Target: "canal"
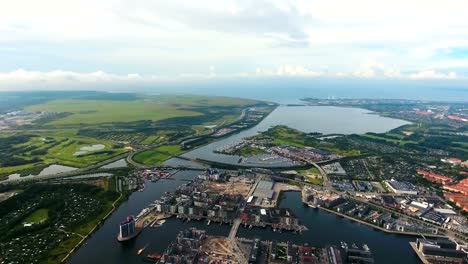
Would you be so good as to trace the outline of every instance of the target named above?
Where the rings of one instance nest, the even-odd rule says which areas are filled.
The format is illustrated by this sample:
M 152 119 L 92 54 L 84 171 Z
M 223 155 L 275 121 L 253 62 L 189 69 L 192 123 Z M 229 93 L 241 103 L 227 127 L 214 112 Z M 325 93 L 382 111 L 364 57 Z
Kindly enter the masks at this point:
M 175 238 L 178 232 L 187 228 L 194 227 L 207 230 L 208 234 L 227 236 L 230 230 L 230 226 L 216 224 L 206 225 L 206 222 L 199 221 L 184 222 L 178 219 L 170 219 L 160 228 L 147 228 L 135 239 L 128 243 L 119 243 L 116 239 L 119 224 L 128 214 L 137 214 L 142 209 L 168 191 L 173 191 L 178 186 L 185 183 L 197 175 L 199 171 L 181 171 L 176 174 L 173 180 L 162 180 L 155 183 L 147 182 L 147 186 L 143 192 L 136 192 L 111 215 L 100 229 L 94 233 L 90 239 L 71 257 L 68 263 L 72 264 L 91 263 L 119 263 L 123 264 L 142 263 L 142 259 L 146 254 L 156 252 L 161 253 Z M 317 209 L 304 207 L 301 201 L 299 192 L 286 192 L 279 207 L 288 207 L 299 217 L 301 221 L 309 230 L 300 235 L 287 232 L 280 233 L 274 232 L 269 228 L 259 228 L 249 229 L 243 227 L 239 229 L 238 236 L 250 238 L 256 237 L 266 240 L 272 240 L 283 241 L 290 240 L 296 243 L 308 243 L 315 246 L 338 245 L 342 241 L 359 244 L 368 244 L 374 254 L 376 263 L 420 263 L 408 243 L 415 237 L 384 233 L 367 226 L 358 224 Z M 137 255 L 137 250 L 146 246 L 146 250 L 141 255 Z

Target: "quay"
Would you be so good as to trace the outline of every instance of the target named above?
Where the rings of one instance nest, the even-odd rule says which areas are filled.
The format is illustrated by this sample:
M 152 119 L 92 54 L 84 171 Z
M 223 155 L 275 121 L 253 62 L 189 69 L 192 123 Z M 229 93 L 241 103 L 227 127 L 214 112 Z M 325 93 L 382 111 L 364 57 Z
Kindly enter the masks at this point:
M 416 236 L 420 237 L 422 233 L 410 232 L 401 231 L 389 230 L 384 228 L 352 217 L 345 214 L 340 213 L 330 209 L 322 207 L 317 207 L 320 209 L 325 211 L 345 218 L 358 223 L 363 224 L 387 233 L 398 234 Z M 443 235 L 433 234 L 424 234 L 425 236 L 434 237 L 439 237 L 443 238 L 447 236 Z

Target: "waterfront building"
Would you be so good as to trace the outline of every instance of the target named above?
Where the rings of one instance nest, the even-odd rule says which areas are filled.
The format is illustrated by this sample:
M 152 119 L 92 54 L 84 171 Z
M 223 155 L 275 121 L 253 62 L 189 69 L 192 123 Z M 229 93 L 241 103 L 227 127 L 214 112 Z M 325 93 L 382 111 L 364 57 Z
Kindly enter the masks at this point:
M 417 252 L 419 257 L 424 259 L 427 263 L 463 263 L 467 260 L 468 256 L 467 252 L 460 249 L 459 245 L 451 240 L 445 239 L 417 239 L 415 248 L 413 247 Z
M 135 224 L 135 217 L 133 216 L 128 216 L 127 219 L 120 224 L 120 237 L 125 238 L 130 236 L 136 231 Z

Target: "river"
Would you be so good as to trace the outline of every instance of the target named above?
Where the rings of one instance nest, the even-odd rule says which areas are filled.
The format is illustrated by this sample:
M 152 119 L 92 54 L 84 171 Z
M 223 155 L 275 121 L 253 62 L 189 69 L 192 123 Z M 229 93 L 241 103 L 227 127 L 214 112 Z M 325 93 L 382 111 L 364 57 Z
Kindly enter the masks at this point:
M 142 256 L 154 252 L 162 252 L 176 236 L 179 231 L 192 227 L 206 229 L 208 234 L 227 236 L 231 226 L 214 224 L 208 226 L 203 222 L 193 222 L 185 223 L 177 219 L 170 219 L 161 228 L 147 228 L 135 239 L 129 243 L 124 244 L 117 242 L 116 236 L 118 232 L 119 223 L 130 214 L 136 215 L 144 208 L 168 191 L 173 191 L 178 186 L 197 175 L 199 171 L 182 171 L 174 175 L 174 180 L 162 180 L 155 183 L 147 182 L 144 192 L 134 192 L 104 223 L 69 260 L 69 264 L 94 263 L 105 263 L 124 264 L 142 263 Z M 367 243 L 375 255 L 376 263 L 420 263 L 408 242 L 414 240 L 413 237 L 384 233 L 367 226 L 354 223 L 349 220 L 318 210 L 302 206 L 299 193 L 288 192 L 279 206 L 291 208 L 309 230 L 300 235 L 289 233 L 275 233 L 270 228 L 250 230 L 240 227 L 238 237 L 257 237 L 264 239 L 283 241 L 290 240 L 296 243 L 308 242 L 312 245 L 323 246 L 334 244 L 339 245 L 341 241 L 360 244 Z M 297 107 L 280 106 L 255 127 L 187 153 L 184 156 L 217 160 L 221 157 L 229 160 L 230 156 L 214 154 L 213 150 L 221 146 L 238 141 L 245 137 L 252 136 L 275 125 L 287 125 L 306 132 L 320 132 L 325 134 L 336 133 L 346 134 L 372 132 L 384 132 L 407 123 L 405 121 L 381 117 L 362 109 L 352 108 L 326 107 L 315 107 L 311 106 Z M 137 250 L 146 246 L 145 252 L 140 256 L 136 255 Z

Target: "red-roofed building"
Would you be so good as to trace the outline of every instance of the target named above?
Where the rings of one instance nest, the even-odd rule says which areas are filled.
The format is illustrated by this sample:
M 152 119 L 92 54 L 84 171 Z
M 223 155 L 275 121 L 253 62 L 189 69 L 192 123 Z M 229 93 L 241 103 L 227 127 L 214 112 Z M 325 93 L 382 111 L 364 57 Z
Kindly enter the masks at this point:
M 427 180 L 431 182 L 438 183 L 444 185 L 445 185 L 449 184 L 453 182 L 453 179 L 449 177 L 441 175 L 423 170 L 418 170 L 417 173 L 421 175 Z
M 434 115 L 435 114 L 434 112 L 424 111 L 416 111 L 416 114 L 424 116 Z
M 457 184 L 448 186 L 444 186 L 444 189 L 449 190 L 455 192 L 461 193 L 468 196 L 468 178 L 461 181 Z
M 448 186 L 444 186 L 444 189 L 452 191 L 457 193 L 445 193 L 445 197 L 456 204 L 460 208 L 465 211 L 468 211 L 468 178 L 461 181 L 457 184 Z
M 457 193 L 446 193 L 444 194 L 445 198 L 454 203 L 463 210 L 466 211 L 468 211 L 468 196 L 463 194 Z
M 452 115 L 450 115 L 446 116 L 450 119 L 458 121 L 467 122 L 468 122 L 468 119 L 467 118 L 463 118 L 458 116 Z

